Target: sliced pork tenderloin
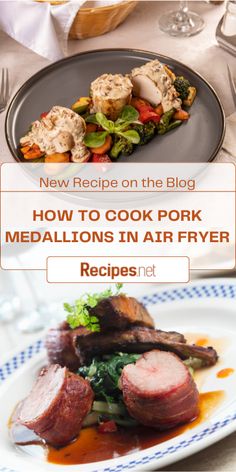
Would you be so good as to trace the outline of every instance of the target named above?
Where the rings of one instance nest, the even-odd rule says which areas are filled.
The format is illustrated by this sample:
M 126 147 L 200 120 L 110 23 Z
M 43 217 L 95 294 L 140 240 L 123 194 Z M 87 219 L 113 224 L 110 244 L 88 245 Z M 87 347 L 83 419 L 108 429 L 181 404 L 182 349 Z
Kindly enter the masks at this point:
M 58 364 L 63 367 L 67 367 L 71 372 L 76 372 L 81 365 L 81 361 L 75 348 L 75 341 L 77 336 L 81 335 L 85 335 L 89 333 L 89 332 L 86 328 L 82 327 L 75 329 L 70 328 L 67 322 L 63 322 L 57 327 L 49 329 L 45 341 L 45 348 L 46 346 L 48 360 L 50 364 Z
M 56 447 L 62 447 L 69 443 L 78 436 L 84 420 L 87 415 L 90 411 L 92 406 L 94 395 L 89 382 L 75 374 L 70 372 L 66 368 L 62 368 L 58 365 L 53 365 L 42 370 L 29 395 L 24 401 L 20 409 L 19 416 L 19 422 L 34 432 L 48 443 Z
M 134 364 L 127 365 L 123 370 L 120 380 L 120 386 L 123 392 L 123 396 L 125 404 L 131 416 L 137 420 L 141 424 L 161 430 L 169 429 L 183 423 L 190 422 L 198 416 L 199 410 L 199 394 L 194 381 L 189 371 L 180 359 L 173 353 L 154 350 L 142 355 L 140 359 Z

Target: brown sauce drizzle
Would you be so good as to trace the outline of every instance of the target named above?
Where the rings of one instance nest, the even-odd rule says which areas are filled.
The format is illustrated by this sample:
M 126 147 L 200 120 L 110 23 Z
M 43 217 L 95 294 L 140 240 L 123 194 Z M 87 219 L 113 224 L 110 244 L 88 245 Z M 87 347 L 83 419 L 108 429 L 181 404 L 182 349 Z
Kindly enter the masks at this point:
M 103 434 L 99 432 L 95 426 L 82 429 L 78 438 L 74 442 L 63 448 L 59 449 L 44 445 L 43 441 L 26 428 L 21 427 L 13 422 L 10 426 L 11 436 L 13 440 L 23 452 L 36 456 L 35 447 L 41 445 L 37 448 L 37 455 L 51 463 L 64 465 L 81 464 L 90 463 L 109 459 L 133 453 L 162 443 L 171 439 L 200 424 L 207 419 L 211 415 L 224 399 L 225 395 L 224 391 L 214 391 L 200 394 L 199 415 L 195 420 L 188 424 L 173 429 L 166 432 L 159 432 L 153 429 L 142 426 L 127 428 L 119 428 L 117 432 Z

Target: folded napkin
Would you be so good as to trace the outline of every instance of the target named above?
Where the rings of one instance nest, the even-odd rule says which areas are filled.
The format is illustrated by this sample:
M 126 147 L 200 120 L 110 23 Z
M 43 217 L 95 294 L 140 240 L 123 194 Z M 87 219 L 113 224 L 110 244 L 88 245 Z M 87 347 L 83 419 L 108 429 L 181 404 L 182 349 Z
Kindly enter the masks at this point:
M 0 1 L 0 28 L 14 39 L 35 52 L 53 61 L 57 60 L 63 57 L 67 38 L 72 23 L 80 7 L 84 2 L 84 0 L 80 0 L 59 5 L 53 6 L 48 3 L 38 3 L 31 0 L 16 0 L 4 1 Z
M 226 123 L 226 132 L 225 137 L 221 151 L 219 153 L 216 158 L 214 162 L 232 162 L 236 164 L 236 112 L 235 112 L 228 117 L 227 116 Z
M 48 2 L 39 3 L 33 0 L 0 0 L 0 28 L 18 42 L 31 49 L 38 54 L 52 61 L 60 60 L 67 52 L 67 41 L 69 32 L 76 15 L 83 4 L 90 7 L 106 6 L 121 2 L 121 0 L 105 0 L 99 1 L 71 0 L 61 4 L 52 5 Z

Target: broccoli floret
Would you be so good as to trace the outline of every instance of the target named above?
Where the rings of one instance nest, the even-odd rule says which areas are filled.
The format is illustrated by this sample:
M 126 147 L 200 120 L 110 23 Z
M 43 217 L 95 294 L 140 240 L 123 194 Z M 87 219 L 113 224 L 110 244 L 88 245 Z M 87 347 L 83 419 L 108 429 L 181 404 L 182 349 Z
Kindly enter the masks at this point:
M 190 85 L 189 81 L 182 76 L 178 76 L 175 81 L 174 84 L 175 89 L 176 89 L 179 94 L 179 98 L 180 97 L 182 101 L 188 98 L 188 90 L 190 86 Z
M 137 131 L 140 137 L 140 141 L 139 143 L 140 145 L 144 145 L 151 141 L 154 136 L 156 132 L 156 126 L 154 122 L 151 121 L 144 124 L 134 124 L 132 128 Z
M 109 154 L 111 159 L 117 159 L 121 153 L 122 154 L 126 156 L 132 154 L 134 147 L 132 143 L 131 143 L 126 139 L 124 137 L 115 135 L 114 142 Z

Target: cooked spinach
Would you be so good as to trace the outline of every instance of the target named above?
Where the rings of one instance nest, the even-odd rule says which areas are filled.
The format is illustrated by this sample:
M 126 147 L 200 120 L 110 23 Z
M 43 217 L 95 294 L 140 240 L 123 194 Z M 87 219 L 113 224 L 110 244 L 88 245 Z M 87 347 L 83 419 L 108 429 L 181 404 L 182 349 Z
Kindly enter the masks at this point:
M 120 401 L 122 401 L 122 394 L 119 388 L 118 382 L 123 368 L 127 365 L 136 362 L 140 356 L 139 354 L 115 353 L 116 354 L 104 356 L 100 358 L 94 358 L 89 366 L 84 366 L 78 369 L 78 374 L 88 379 L 95 394 L 95 400 L 104 400 L 109 403 Z
M 130 354 L 121 352 L 110 355 L 105 355 L 100 358 L 94 358 L 89 366 L 79 367 L 78 374 L 90 381 L 91 386 L 95 394 L 95 400 L 92 408 L 92 412 L 86 419 L 85 426 L 102 422 L 105 419 L 114 420 L 119 426 L 135 426 L 138 422 L 132 418 L 131 418 L 124 404 L 121 390 L 119 388 L 119 379 L 123 368 L 127 365 L 136 362 L 140 356 L 139 354 Z

